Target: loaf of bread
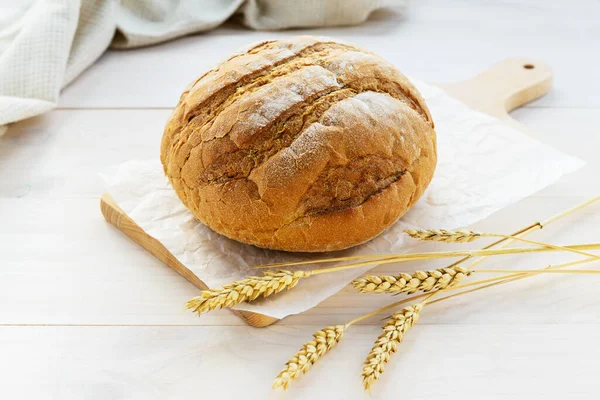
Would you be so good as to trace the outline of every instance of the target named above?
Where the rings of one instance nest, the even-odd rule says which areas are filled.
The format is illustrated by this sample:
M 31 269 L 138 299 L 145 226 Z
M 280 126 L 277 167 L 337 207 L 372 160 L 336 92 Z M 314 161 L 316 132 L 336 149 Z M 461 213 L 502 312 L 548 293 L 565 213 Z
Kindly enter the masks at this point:
M 285 40 L 263 42 L 234 55 L 190 84 L 181 97 L 166 126 L 161 145 L 161 159 L 165 172 L 178 196 L 196 218 L 215 231 L 235 240 L 260 247 L 290 251 L 319 252 L 344 249 L 372 239 L 398 220 L 417 201 L 432 179 L 437 159 L 434 126 L 429 110 L 417 90 L 392 64 L 369 52 L 351 45 L 328 39 L 304 36 Z

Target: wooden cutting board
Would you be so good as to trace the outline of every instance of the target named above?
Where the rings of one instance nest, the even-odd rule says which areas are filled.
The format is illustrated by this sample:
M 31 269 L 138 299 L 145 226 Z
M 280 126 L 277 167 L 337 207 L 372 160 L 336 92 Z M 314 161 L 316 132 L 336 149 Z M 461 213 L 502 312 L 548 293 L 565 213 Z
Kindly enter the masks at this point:
M 512 110 L 525 104 L 545 94 L 550 90 L 552 82 L 552 72 L 549 67 L 541 63 L 527 59 L 510 59 L 499 63 L 473 78 L 462 82 L 436 85 L 442 88 L 450 95 L 474 109 L 505 121 L 513 127 L 527 134 L 533 134 L 529 130 L 510 117 L 508 113 Z M 161 243 L 146 233 L 120 209 L 107 192 L 101 197 L 101 211 L 107 221 L 200 289 L 208 289 L 207 285 L 174 257 Z M 276 318 L 252 312 L 231 310 L 250 325 L 256 327 L 264 327 L 276 322 Z

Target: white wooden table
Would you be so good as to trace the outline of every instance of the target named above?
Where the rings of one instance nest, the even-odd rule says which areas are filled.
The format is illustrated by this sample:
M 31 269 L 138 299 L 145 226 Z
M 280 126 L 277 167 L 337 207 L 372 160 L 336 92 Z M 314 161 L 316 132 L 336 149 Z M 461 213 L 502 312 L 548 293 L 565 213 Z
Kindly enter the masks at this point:
M 103 188 L 97 174 L 108 166 L 134 158 L 157 157 L 163 126 L 182 89 L 207 67 L 247 42 L 295 34 L 299 32 L 262 33 L 231 26 L 147 49 L 109 52 L 63 92 L 59 110 L 12 126 L 0 142 L 0 398 L 104 399 L 263 398 L 369 398 L 360 387 L 361 364 L 380 328 L 377 317 L 349 331 L 343 342 L 285 395 L 270 390 L 270 383 L 290 355 L 320 327 L 345 321 L 389 302 L 389 298 L 357 295 L 347 289 L 311 310 L 264 329 L 250 328 L 226 310 L 198 317 L 183 311 L 183 303 L 198 291 L 103 220 L 98 207 Z M 514 112 L 514 117 L 538 133 L 540 139 L 589 162 L 583 170 L 477 224 L 475 228 L 507 233 L 600 193 L 598 150 L 600 146 L 600 26 L 597 22 L 600 8 L 598 1 L 550 2 L 546 0 L 485 2 L 470 0 L 449 2 L 417 0 L 402 13 L 377 13 L 362 27 L 316 30 L 311 33 L 338 37 L 367 47 L 394 62 L 404 73 L 432 82 L 464 80 L 504 57 L 525 56 L 540 59 L 555 68 L 555 88 L 548 96 Z M 373 398 L 439 399 L 484 399 L 565 397 L 585 399 L 598 398 L 600 353 L 600 295 L 596 276 L 545 276 L 456 299 L 427 309 L 416 327 L 411 331 L 372 394 Z M 555 224 L 531 237 L 558 243 L 600 242 L 600 203 Z M 489 267 L 532 268 L 556 262 L 561 257 L 542 255 L 524 258 L 499 258 L 487 261 Z M 419 264 L 419 268 L 442 266 L 438 264 Z

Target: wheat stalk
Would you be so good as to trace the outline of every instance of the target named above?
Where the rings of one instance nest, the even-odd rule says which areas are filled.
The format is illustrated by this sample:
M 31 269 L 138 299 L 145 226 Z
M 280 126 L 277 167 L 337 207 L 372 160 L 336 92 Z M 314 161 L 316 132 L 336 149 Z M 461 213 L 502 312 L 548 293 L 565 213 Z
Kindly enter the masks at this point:
M 294 272 L 286 270 L 266 271 L 262 277 L 253 276 L 239 281 L 235 281 L 220 288 L 202 291 L 201 295 L 190 300 L 186 303 L 186 308 L 199 314 L 224 307 L 231 307 L 245 301 L 251 302 L 260 297 L 267 297 L 283 290 L 293 288 L 300 279 L 315 275 L 380 264 L 403 262 L 413 260 L 432 259 L 465 256 L 487 256 L 507 254 L 533 253 L 551 251 L 569 251 L 586 254 L 593 258 L 600 258 L 599 256 L 583 252 L 579 249 L 600 249 L 600 243 L 575 245 L 563 247 L 550 245 L 537 248 L 515 248 L 459 251 L 420 253 L 412 253 L 393 256 L 389 258 L 379 259 L 372 261 L 344 265 L 337 267 Z
M 426 305 L 432 304 L 491 286 L 498 285 L 533 276 L 551 269 L 557 269 L 589 262 L 596 259 L 589 258 L 584 260 L 580 260 L 549 267 L 539 270 L 531 270 L 526 273 L 511 271 L 511 274 L 496 278 L 482 280 L 456 286 L 452 289 L 461 289 L 474 286 L 478 287 L 429 302 L 431 296 L 440 292 L 419 295 L 393 303 L 347 322 L 346 324 L 322 329 L 314 334 L 314 340 L 305 343 L 299 351 L 287 362 L 285 367 L 279 374 L 273 384 L 273 388 L 281 387 L 285 390 L 289 387 L 290 383 L 302 374 L 306 373 L 314 363 L 320 359 L 340 341 L 347 328 L 356 323 L 388 310 L 395 308 L 403 304 L 425 297 L 420 303 L 414 306 L 419 311 Z M 373 368 L 372 377 L 368 379 L 369 387 L 377 380 L 383 371 L 383 364 L 380 368 Z M 419 312 L 401 332 L 402 336 L 396 345 L 400 343 L 404 333 L 416 322 Z M 386 325 L 393 323 L 395 325 L 397 320 L 402 319 L 398 315 L 407 309 L 393 315 Z M 370 373 L 367 369 L 365 364 L 365 370 Z
M 277 270 L 264 272 L 262 277 L 253 276 L 225 285 L 221 288 L 204 290 L 200 295 L 188 301 L 185 308 L 199 314 L 226 307 L 232 307 L 242 302 L 250 302 L 255 300 L 259 297 L 266 297 L 284 290 L 293 288 L 300 279 L 319 274 L 328 273 L 371 265 L 413 260 L 441 258 L 464 256 L 485 256 L 505 254 L 512 254 L 563 250 L 563 248 L 540 247 L 541 248 L 517 248 L 493 250 L 454 251 L 446 252 L 418 253 L 405 254 L 385 259 L 346 265 L 331 268 L 302 271 Z M 573 249 L 591 249 L 600 248 L 600 244 L 587 244 L 585 245 L 576 245 L 564 248 L 567 252 Z M 597 258 L 600 256 L 590 255 Z
M 428 297 L 415 306 L 408 322 L 404 313 L 408 308 L 394 314 L 384 327 L 384 332 L 378 339 L 371 353 L 370 353 L 363 371 L 363 383 L 367 390 L 379 377 L 383 371 L 385 363 L 389 360 L 389 354 L 395 352 L 404 335 L 409 328 L 417 322 L 419 315 L 419 311 L 437 291 L 431 294 L 424 294 L 397 302 L 356 318 L 348 322 L 338 336 L 330 335 L 336 338 L 329 347 L 325 347 L 326 351 L 315 357 L 317 347 L 311 344 L 315 341 L 306 343 L 298 353 L 286 364 L 286 368 L 279 374 L 273 386 L 287 388 L 290 382 L 302 373 L 306 373 L 313 364 L 341 340 L 342 335 L 346 328 L 353 324 L 417 298 Z M 537 270 L 526 273 L 514 273 L 506 278 L 502 277 L 479 281 L 464 285 L 457 285 L 455 288 L 480 285 L 492 281 L 494 282 L 434 301 L 438 302 L 487 287 L 529 277 L 542 271 Z M 514 233 L 513 236 L 528 234 L 593 203 L 600 200 L 600 196 L 566 210 L 541 222 L 536 222 Z M 385 329 L 393 330 L 397 326 L 396 321 L 402 321 L 399 315 L 403 316 L 403 322 L 397 332 L 395 345 L 386 345 L 383 338 L 394 337 L 393 333 L 387 333 Z M 548 269 L 561 268 L 594 260 L 592 258 L 554 266 L 549 266 Z M 517 240 L 516 238 L 505 237 L 483 248 L 488 249 L 507 241 Z M 475 254 L 469 254 L 446 268 L 453 268 L 475 256 Z M 324 262 L 357 260 L 365 258 L 359 257 L 347 257 L 340 259 L 329 259 Z M 377 354 L 383 353 L 375 348 L 382 349 L 388 348 L 393 349 L 386 357 Z M 484 256 L 466 269 L 468 271 L 488 255 L 478 254 Z M 320 332 L 315 333 L 315 338 L 324 336 Z M 300 262 L 296 264 L 308 264 L 313 262 Z M 418 308 L 417 313 L 413 311 Z
M 408 327 L 406 327 L 403 333 L 416 323 L 419 317 L 419 310 L 428 305 L 430 305 L 469 293 L 477 291 L 494 286 L 512 282 L 534 276 L 538 274 L 550 272 L 573 272 L 556 270 L 571 266 L 599 260 L 592 258 L 586 258 L 588 259 L 579 260 L 548 267 L 541 269 L 522 271 L 516 271 L 498 278 L 486 279 L 453 287 L 453 289 L 461 289 L 472 286 L 477 286 L 474 288 L 466 290 L 431 301 L 436 294 L 442 293 L 445 289 L 441 289 L 432 293 L 419 295 L 390 304 L 377 310 L 363 316 L 357 318 L 349 323 L 353 323 L 367 318 L 389 309 L 394 308 L 406 303 L 425 297 L 417 306 L 419 306 L 416 317 Z M 366 361 L 363 370 L 363 384 L 366 390 L 369 390 L 371 385 L 378 380 L 384 370 L 384 366 L 389 359 L 390 354 L 396 351 L 396 349 L 386 356 L 381 356 L 379 360 L 375 356 L 380 352 L 384 352 L 380 349 L 376 350 L 380 341 L 385 344 L 386 339 L 382 339 L 386 334 L 385 328 L 392 323 L 391 319 L 384 326 L 384 332 L 380 335 Z M 579 270 L 580 273 L 598 272 L 600 271 Z M 403 335 L 395 344 L 396 347 L 402 340 Z M 403 312 L 405 309 L 395 315 Z
M 350 321 L 349 324 L 360 321 L 389 309 L 397 307 L 405 303 L 425 297 L 422 301 L 411 307 L 407 307 L 391 316 L 383 327 L 383 331 L 378 338 L 364 363 L 362 374 L 364 390 L 370 390 L 371 386 L 379 379 L 391 355 L 397 351 L 398 345 L 402 342 L 404 335 L 418 320 L 423 307 L 451 299 L 458 296 L 477 291 L 493 286 L 505 284 L 547 272 L 560 272 L 553 270 L 598 260 L 593 258 L 589 258 L 535 270 L 510 274 L 497 278 L 481 280 L 467 284 L 457 285 L 453 289 L 465 288 L 471 286 L 477 286 L 471 289 L 465 290 L 430 302 L 433 296 L 444 291 L 444 289 L 428 294 L 423 294 L 393 303 Z
M 231 307 L 245 301 L 253 301 L 260 297 L 266 297 L 284 290 L 288 290 L 294 287 L 300 279 L 311 276 L 311 271 L 297 271 L 279 270 L 277 271 L 266 271 L 262 277 L 252 276 L 242 280 L 232 282 L 217 289 L 211 289 L 202 291 L 200 296 L 194 298 L 188 301 L 186 305 L 186 309 L 201 314 L 201 313 L 226 307 Z
M 417 271 L 410 274 L 406 273 L 402 273 L 398 275 L 370 276 L 365 276 L 352 281 L 353 287 L 363 293 L 404 293 L 411 294 L 417 291 L 428 292 L 435 290 L 445 289 L 453 286 L 459 283 L 464 277 L 468 276 L 473 272 L 459 266 L 438 269 L 431 271 Z
M 419 313 L 425 304 L 420 303 L 405 308 L 393 314 L 383 326 L 383 331 L 379 336 L 366 359 L 364 365 L 362 373 L 364 390 L 369 390 L 373 384 L 377 381 L 384 370 L 385 366 L 389 360 L 391 355 L 397 351 L 398 346 L 402 341 L 407 331 L 418 321 Z
M 589 253 L 584 253 L 580 250 L 596 250 L 600 249 L 600 243 L 592 243 L 557 246 L 540 242 L 541 247 L 492 248 L 488 247 L 477 250 L 462 250 L 438 252 L 413 253 L 378 255 L 365 255 L 346 257 L 289 262 L 274 264 L 259 265 L 251 268 L 259 269 L 276 268 L 284 266 L 294 266 L 323 263 L 329 263 L 343 261 L 362 261 L 357 263 L 348 264 L 336 267 L 329 268 L 315 269 L 311 271 L 313 275 L 369 266 L 418 260 L 464 257 L 464 260 L 474 257 L 486 257 L 500 255 L 508 255 L 532 253 L 564 251 L 571 252 L 582 253 L 590 257 L 600 257 Z M 516 241 L 520 238 L 514 238 Z
M 405 230 L 404 232 L 413 238 L 425 241 L 433 241 L 449 243 L 461 243 L 470 242 L 485 237 L 497 237 L 519 241 L 563 251 L 568 251 L 586 256 L 600 259 L 600 256 L 589 253 L 579 250 L 537 241 L 530 240 L 510 235 L 497 234 L 493 233 L 485 233 L 468 230 L 456 230 L 456 231 L 441 229 L 430 229 L 428 230 Z
M 275 389 L 281 386 L 285 391 L 289 386 L 289 384 L 301 375 L 306 373 L 312 365 L 339 343 L 348 325 L 329 326 L 318 331 L 313 334 L 313 340 L 303 344 L 301 348 L 285 365 L 283 369 L 276 378 L 272 386 Z

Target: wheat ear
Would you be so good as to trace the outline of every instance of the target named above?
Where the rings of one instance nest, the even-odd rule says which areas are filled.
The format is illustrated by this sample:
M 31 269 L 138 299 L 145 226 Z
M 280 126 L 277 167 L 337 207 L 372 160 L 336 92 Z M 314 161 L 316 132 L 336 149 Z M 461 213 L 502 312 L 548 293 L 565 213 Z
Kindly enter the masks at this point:
M 420 312 L 424 305 L 425 304 L 421 303 L 407 307 L 393 314 L 386 322 L 383 326 L 383 331 L 376 341 L 365 361 L 362 373 L 364 390 L 369 390 L 373 384 L 377 381 L 384 370 L 385 366 L 389 360 L 391 355 L 397 351 L 398 346 L 402 341 L 406 333 L 418 320 Z
M 284 290 L 288 290 L 294 287 L 300 279 L 311 276 L 311 271 L 297 271 L 279 270 L 277 271 L 266 271 L 262 277 L 252 276 L 242 280 L 232 282 L 217 289 L 211 289 L 202 291 L 200 296 L 194 298 L 188 301 L 185 308 L 199 314 L 216 309 L 232 307 L 242 302 L 255 300 L 259 297 L 266 297 Z
M 305 343 L 299 351 L 287 362 L 285 367 L 279 374 L 273 384 L 273 388 L 281 387 L 285 390 L 289 387 L 290 383 L 302 374 L 306 373 L 312 365 L 335 346 L 341 339 L 348 327 L 354 324 L 390 309 L 395 308 L 405 303 L 425 297 L 421 302 L 413 307 L 418 310 L 416 315 L 408 325 L 401 330 L 402 336 L 416 322 L 420 309 L 427 305 L 435 303 L 491 286 L 502 284 L 532 276 L 544 272 L 548 269 L 559 268 L 595 261 L 594 259 L 586 259 L 553 266 L 540 270 L 532 270 L 525 273 L 515 273 L 496 278 L 484 280 L 456 286 L 456 289 L 480 285 L 484 285 L 433 301 L 429 301 L 433 293 L 419 295 L 393 303 L 347 322 L 346 324 L 333 327 L 328 327 L 316 332 L 312 341 Z M 376 374 L 374 369 L 373 375 L 377 377 L 371 380 L 369 386 L 377 380 L 383 371 L 383 365 Z M 396 324 L 395 320 L 402 320 L 399 316 L 395 319 L 391 319 L 385 324 Z M 405 309 L 393 315 L 404 313 Z
M 313 340 L 303 344 L 301 348 L 286 364 L 276 378 L 272 386 L 274 389 L 281 387 L 285 390 L 289 387 L 290 383 L 301 375 L 306 373 L 312 365 L 337 345 L 341 339 L 348 325 L 329 326 L 318 331 L 313 334 Z
M 417 314 L 409 326 L 404 329 L 403 333 L 416 323 L 419 317 L 420 310 L 426 305 L 430 305 L 469 293 L 477 291 L 493 286 L 500 285 L 527 278 L 541 273 L 552 272 L 572 272 L 554 270 L 598 260 L 594 258 L 587 258 L 587 259 L 570 262 L 541 269 L 511 273 L 498 278 L 487 279 L 474 282 L 453 287 L 453 289 L 460 289 L 472 286 L 477 286 L 474 288 L 466 290 L 431 301 L 435 295 L 443 292 L 445 290 L 436 291 L 432 293 L 419 295 L 393 303 L 370 313 L 357 318 L 349 323 L 354 323 L 372 316 L 384 311 L 424 297 L 415 307 L 419 307 L 416 313 Z M 376 357 L 371 358 L 383 350 L 381 349 L 374 351 L 380 341 L 385 343 L 386 339 L 382 339 L 386 334 L 385 328 L 394 322 L 390 319 L 384 326 L 384 332 L 380 335 L 366 361 L 363 370 L 363 384 L 366 390 L 379 378 L 384 369 L 384 365 L 389 359 L 389 353 L 387 359 L 381 364 Z M 581 273 L 598 272 L 596 271 L 582 270 Z M 403 340 L 401 335 L 400 340 L 396 342 L 396 346 Z M 405 312 L 406 308 L 400 312 L 401 313 Z M 381 360 L 385 360 L 382 355 Z
M 350 322 L 357 322 L 383 311 L 400 305 L 401 304 L 418 298 L 425 297 L 419 304 L 421 309 L 425 304 L 436 303 L 442 301 L 471 292 L 525 278 L 535 275 L 537 273 L 533 271 L 525 274 L 513 274 L 506 277 L 494 278 L 499 280 L 468 290 L 430 302 L 430 300 L 437 292 L 415 296 L 410 299 L 406 299 L 389 305 L 357 318 Z M 600 200 L 599 196 L 563 211 L 543 221 L 534 223 L 514 233 L 510 236 L 501 236 L 500 240 L 488 245 L 484 249 L 492 248 L 506 241 L 519 240 L 518 236 L 524 235 L 536 230 L 541 229 L 545 226 L 591 204 Z M 369 361 L 371 360 L 371 353 L 366 361 L 363 371 L 363 381 L 364 387 L 368 390 L 373 383 L 378 379 L 383 369 L 383 363 L 380 371 L 373 367 Z M 584 260 L 580 260 L 555 266 L 549 266 L 548 269 L 561 268 L 582 263 L 593 261 L 595 257 Z M 447 268 L 455 267 L 473 257 L 473 255 L 467 255 L 456 262 L 448 266 Z M 486 257 L 482 257 L 465 269 L 470 270 L 478 264 L 483 261 Z M 467 286 L 475 286 L 480 283 L 484 283 L 490 280 L 486 280 L 465 285 L 459 285 L 456 287 Z M 377 362 L 375 354 L 372 361 Z M 420 316 L 417 311 L 416 319 Z M 378 363 L 375 363 L 374 367 L 378 367 Z M 417 323 L 415 319 L 411 324 Z M 379 338 L 374 347 L 376 346 L 380 339 Z
M 427 230 L 405 230 L 404 232 L 413 238 L 425 241 L 433 241 L 451 243 L 464 243 L 474 241 L 482 236 L 480 233 L 469 230 L 458 230 L 454 231 L 442 229 L 429 229 Z
M 410 274 L 406 273 L 402 273 L 398 275 L 370 276 L 366 276 L 358 278 L 352 281 L 353 287 L 363 293 L 404 293 L 411 294 L 418 291 L 427 292 L 449 288 L 459 283 L 464 277 L 469 276 L 472 272 L 465 268 L 458 266 L 438 269 L 430 271 L 417 271 Z

